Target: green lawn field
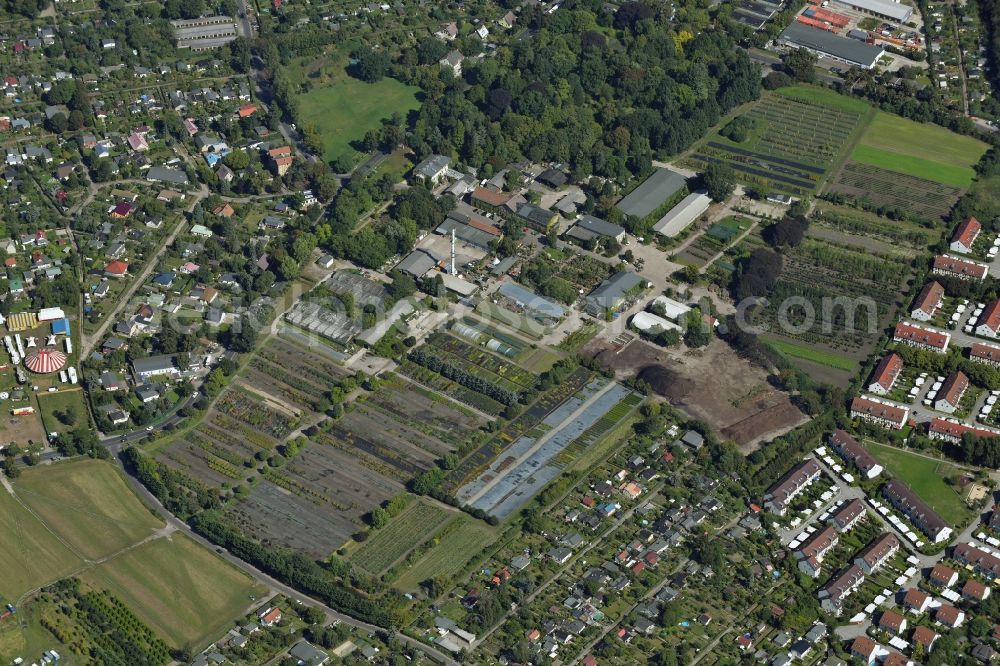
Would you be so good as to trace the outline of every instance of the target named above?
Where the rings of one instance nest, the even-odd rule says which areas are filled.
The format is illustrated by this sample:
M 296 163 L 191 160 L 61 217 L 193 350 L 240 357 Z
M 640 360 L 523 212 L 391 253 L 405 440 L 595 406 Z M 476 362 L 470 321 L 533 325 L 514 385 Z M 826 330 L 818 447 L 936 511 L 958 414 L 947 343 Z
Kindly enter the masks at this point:
M 786 340 L 770 337 L 765 337 L 763 341 L 784 356 L 803 359 L 838 369 L 851 371 L 857 368 L 858 362 L 844 355 L 791 342 Z
M 974 138 L 956 134 L 942 127 L 928 123 L 920 123 L 883 112 L 878 112 L 868 126 L 852 159 L 877 166 L 955 186 L 968 187 L 975 175 L 972 168 L 989 146 Z
M 898 448 L 869 441 L 865 441 L 866 446 L 875 457 L 891 474 L 905 483 L 937 512 L 943 519 L 956 528 L 962 527 L 968 522 L 972 515 L 955 489 L 944 482 L 944 478 L 958 470 L 954 465 L 926 458 Z
M 66 546 L 41 522 L 4 489 L 0 487 L 0 533 L 4 534 L 0 543 L 0 594 L 5 602 L 16 602 L 21 595 L 36 588 L 55 581 L 84 565 L 83 561 Z
M 340 158 L 348 158 L 356 162 L 361 155 L 350 144 L 354 141 L 361 140 L 367 131 L 381 126 L 381 121 L 389 118 L 397 112 L 405 116 L 410 110 L 418 109 L 417 88 L 387 77 L 376 83 L 367 83 L 351 77 L 344 76 L 325 86 L 315 88 L 297 97 L 299 112 L 298 119 L 301 126 L 313 125 L 319 130 L 324 142 L 324 158 L 328 161 Z
M 267 592 L 245 574 L 185 536 L 176 533 L 169 537 L 156 539 L 105 562 L 81 575 L 82 580 L 98 589 L 106 589 L 126 603 L 133 612 L 171 646 L 201 649 L 204 643 L 222 633 L 232 620 L 243 615 L 254 602 Z
M 39 393 L 37 397 L 40 415 L 46 433 L 56 432 L 61 433 L 89 424 L 89 417 L 82 389 L 76 388 L 64 390 L 54 393 Z M 69 409 L 75 418 L 72 424 L 65 424 L 55 416 L 56 412 L 65 413 Z
M 114 466 L 104 461 L 84 459 L 26 470 L 14 483 L 19 498 L 75 551 L 87 559 L 94 560 L 111 555 L 149 536 L 165 524 L 150 512 L 131 491 Z
M 775 91 L 777 95 L 799 101 L 861 114 L 867 113 L 871 107 L 868 102 L 837 93 L 825 87 L 801 85 L 803 86 L 792 86 L 781 88 Z
M 976 173 L 971 168 L 949 165 L 923 158 L 865 145 L 859 145 L 851 155 L 851 159 L 858 162 L 952 186 L 960 188 L 969 188 Z
M 455 519 L 463 522 L 455 529 L 450 531 L 433 547 L 402 574 L 394 583 L 394 587 L 404 591 L 411 591 L 416 589 L 422 581 L 439 575 L 452 576 L 475 555 L 483 550 L 496 539 L 496 530 L 484 522 L 461 516 Z

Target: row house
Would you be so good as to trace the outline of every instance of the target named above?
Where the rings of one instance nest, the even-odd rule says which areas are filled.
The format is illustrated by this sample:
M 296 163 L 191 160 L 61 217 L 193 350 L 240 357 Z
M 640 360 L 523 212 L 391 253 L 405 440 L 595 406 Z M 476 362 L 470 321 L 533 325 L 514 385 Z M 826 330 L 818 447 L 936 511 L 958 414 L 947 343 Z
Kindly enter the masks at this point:
M 988 265 L 967 259 L 945 255 L 940 255 L 934 258 L 932 269 L 932 273 L 936 275 L 943 275 L 971 281 L 983 281 L 986 277 L 988 273 Z
M 893 341 L 899 343 L 939 353 L 946 353 L 950 340 L 950 333 L 931 328 L 905 322 L 899 322 L 894 329 Z
M 851 417 L 861 419 L 884 427 L 898 430 L 904 428 L 909 416 L 909 408 L 895 405 L 871 398 L 860 396 L 854 398 L 851 403 L 850 410 Z
M 768 489 L 764 496 L 764 507 L 768 510 L 779 515 L 784 515 L 790 502 L 816 480 L 821 475 L 821 469 L 816 459 L 810 458 L 797 465 L 777 482 Z
M 829 439 L 829 444 L 845 461 L 853 465 L 865 479 L 872 479 L 881 474 L 883 468 L 871 454 L 857 442 L 855 438 L 841 428 L 833 432 Z

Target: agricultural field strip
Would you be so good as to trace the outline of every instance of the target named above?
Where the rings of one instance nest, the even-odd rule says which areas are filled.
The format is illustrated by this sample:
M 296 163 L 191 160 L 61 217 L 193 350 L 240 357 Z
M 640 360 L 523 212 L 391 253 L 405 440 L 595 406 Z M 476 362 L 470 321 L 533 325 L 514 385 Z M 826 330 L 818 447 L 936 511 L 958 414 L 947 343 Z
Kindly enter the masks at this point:
M 513 363 L 506 362 L 491 353 L 468 344 L 456 337 L 449 335 L 431 336 L 428 342 L 443 359 L 453 365 L 513 391 L 519 391 L 533 387 L 537 378 L 536 376 Z
M 351 561 L 373 574 L 380 574 L 406 555 L 410 551 L 432 537 L 441 529 L 452 515 L 449 511 L 425 501 L 418 500 L 413 503 L 387 525 L 374 533 L 350 557 Z
M 915 215 L 932 219 L 945 217 L 961 194 L 960 188 L 951 187 L 927 180 L 848 160 L 826 188 L 827 192 L 839 193 L 861 200 L 868 200 L 877 205 L 895 206 Z
M 397 368 L 398 374 L 431 390 L 447 395 L 451 398 L 493 417 L 499 416 L 504 407 L 501 403 L 485 395 L 462 386 L 438 373 L 404 358 Z

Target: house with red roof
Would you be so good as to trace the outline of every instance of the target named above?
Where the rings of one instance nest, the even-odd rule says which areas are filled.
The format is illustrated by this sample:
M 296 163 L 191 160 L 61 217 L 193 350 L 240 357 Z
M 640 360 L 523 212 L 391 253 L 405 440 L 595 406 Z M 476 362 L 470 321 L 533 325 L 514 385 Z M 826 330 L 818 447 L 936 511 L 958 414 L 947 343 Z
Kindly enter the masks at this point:
M 964 612 L 949 604 L 942 604 L 937 610 L 934 617 L 935 621 L 950 628 L 954 629 L 960 626 L 964 622 L 965 616 Z
M 939 255 L 934 260 L 932 269 L 932 273 L 936 275 L 943 275 L 971 281 L 983 281 L 988 273 L 988 266 L 984 264 L 970 260 L 946 255 Z
M 974 242 L 979 236 L 982 230 L 982 226 L 975 217 L 970 217 L 963 221 L 957 228 L 951 240 L 949 247 L 951 251 L 966 254 L 971 254 Z
M 1000 346 L 988 343 L 974 342 L 970 348 L 969 356 L 970 360 L 989 365 L 993 367 L 1000 367 Z
M 960 443 L 967 432 L 979 437 L 988 438 L 1000 437 L 1000 431 L 980 426 L 971 426 L 939 417 L 932 420 L 928 426 L 928 436 L 932 439 L 945 441 L 955 444 Z
M 869 665 L 874 663 L 878 648 L 876 643 L 866 636 L 859 636 L 852 642 L 850 652 L 851 656 L 861 660 L 864 665 Z
M 131 215 L 135 207 L 132 203 L 121 201 L 109 210 L 109 213 L 112 218 L 119 219 L 126 219 Z
M 867 388 L 868 391 L 877 395 L 884 396 L 890 393 L 902 371 L 904 366 L 902 358 L 895 352 L 889 351 L 881 360 L 874 370 Z
M 850 406 L 850 414 L 852 418 L 856 418 L 871 422 L 886 428 L 901 430 L 905 425 L 909 416 L 909 408 L 895 405 L 871 398 L 859 396 L 853 399 Z
M 123 277 L 128 273 L 128 262 L 121 260 L 115 260 L 110 262 L 105 267 L 104 272 L 106 276 L 118 278 Z
M 945 294 L 943 286 L 936 281 L 931 281 L 926 284 L 921 291 L 915 301 L 911 310 L 911 318 L 920 321 L 929 321 L 942 305 Z
M 882 630 L 893 635 L 899 635 L 906 631 L 907 625 L 907 619 L 900 614 L 892 610 L 885 610 L 879 618 L 878 627 Z
M 256 105 L 250 104 L 246 104 L 248 105 L 243 105 L 239 108 L 237 113 L 240 118 L 246 118 L 254 115 L 257 111 Z
M 923 646 L 925 653 L 929 653 L 932 649 L 934 644 L 939 637 L 938 633 L 928 627 L 921 625 L 915 628 L 911 635 L 911 642 L 915 644 L 918 643 Z
M 987 304 L 977 321 L 975 330 L 975 334 L 979 336 L 994 338 L 1000 337 L 1000 299 L 996 299 Z
M 991 592 L 990 587 L 974 579 L 970 578 L 965 583 L 961 591 L 962 597 L 970 601 L 981 602 L 988 598 Z
M 945 353 L 951 338 L 949 333 L 932 328 L 904 322 L 900 322 L 895 326 L 893 340 L 896 342 L 939 353 Z
M 931 600 L 930 595 L 917 588 L 911 588 L 904 594 L 903 607 L 917 614 L 925 612 L 929 607 Z
M 958 408 L 961 400 L 967 391 L 970 385 L 968 377 L 961 371 L 956 371 L 947 377 L 938 393 L 933 407 L 938 411 L 950 414 L 954 413 Z
M 269 627 L 273 626 L 281 621 L 282 613 L 280 609 L 276 607 L 272 607 L 262 611 L 259 615 L 259 619 L 262 626 Z
M 932 569 L 928 577 L 929 582 L 941 588 L 949 588 L 958 582 L 958 575 L 956 571 L 942 564 L 938 563 Z

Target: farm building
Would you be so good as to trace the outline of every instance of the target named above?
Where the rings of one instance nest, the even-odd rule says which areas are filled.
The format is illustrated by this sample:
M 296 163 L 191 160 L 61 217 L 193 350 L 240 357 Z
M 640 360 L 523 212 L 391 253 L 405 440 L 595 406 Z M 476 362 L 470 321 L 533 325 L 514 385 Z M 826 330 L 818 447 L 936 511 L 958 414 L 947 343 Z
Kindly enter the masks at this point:
M 625 230 L 620 226 L 590 215 L 585 215 L 567 232 L 567 236 L 583 241 L 587 241 L 596 238 L 613 238 L 620 243 L 625 239 Z
M 779 44 L 795 48 L 804 48 L 817 54 L 870 70 L 885 53 L 884 48 L 844 37 L 797 22 L 793 22 L 781 34 L 778 39 Z
M 629 294 L 633 292 L 643 284 L 643 278 L 636 273 L 628 272 L 620 272 L 604 281 L 586 297 L 586 310 L 594 316 L 600 315 L 610 310 L 614 310 L 619 307 Z
M 623 214 L 632 219 L 640 220 L 645 218 L 662 206 L 683 188 L 686 184 L 686 179 L 679 174 L 668 169 L 661 168 L 653 172 L 648 178 L 629 194 L 619 201 L 616 206 Z
M 675 206 L 652 227 L 653 231 L 665 237 L 673 237 L 682 231 L 703 213 L 707 210 L 711 202 L 710 196 L 703 193 L 691 193 Z
M 464 242 L 485 250 L 489 249 L 491 241 L 499 239 L 502 234 L 501 230 L 495 226 L 486 218 L 474 215 L 465 214 L 454 210 L 435 230 L 435 234 L 448 235 L 454 230 L 456 238 Z
M 673 299 L 660 295 L 651 302 L 651 306 L 655 309 L 663 308 L 663 317 L 669 320 L 676 321 L 681 317 L 691 311 L 690 307 Z
M 537 319 L 546 319 L 557 320 L 562 318 L 565 314 L 565 310 L 561 305 L 537 295 L 530 291 L 512 282 L 504 282 L 497 292 L 504 297 L 512 301 L 518 306 Z
M 180 369 L 177 364 L 176 358 L 171 355 L 161 355 L 140 359 L 135 359 L 132 363 L 134 374 L 138 382 L 144 382 L 154 377 L 166 376 L 169 377 L 176 377 L 180 375 Z
M 631 321 L 631 325 L 638 330 L 644 332 L 649 332 L 658 329 L 663 331 L 674 330 L 680 331 L 681 327 L 653 313 L 642 311 L 633 316 Z

